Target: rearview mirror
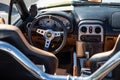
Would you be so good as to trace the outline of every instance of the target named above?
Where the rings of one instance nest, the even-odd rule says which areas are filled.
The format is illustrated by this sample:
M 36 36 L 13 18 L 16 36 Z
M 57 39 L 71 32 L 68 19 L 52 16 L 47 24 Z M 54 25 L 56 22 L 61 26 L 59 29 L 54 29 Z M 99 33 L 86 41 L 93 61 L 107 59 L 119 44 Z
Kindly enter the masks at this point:
M 31 6 L 29 11 L 31 16 L 34 17 L 37 15 L 37 8 L 36 4 L 35 4 L 31 5 Z

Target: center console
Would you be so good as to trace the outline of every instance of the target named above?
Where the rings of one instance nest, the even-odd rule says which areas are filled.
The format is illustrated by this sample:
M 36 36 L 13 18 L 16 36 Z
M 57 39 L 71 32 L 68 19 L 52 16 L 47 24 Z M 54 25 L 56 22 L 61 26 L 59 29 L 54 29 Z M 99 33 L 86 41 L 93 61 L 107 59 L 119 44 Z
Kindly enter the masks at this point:
M 89 21 L 85 20 L 87 21 L 81 21 L 78 26 L 78 41 L 76 43 L 77 47 L 76 45 L 77 57 L 84 57 L 86 52 L 88 52 L 91 57 L 92 55 L 103 51 L 103 39 L 104 41 L 103 37 L 104 39 L 103 35 L 104 33 L 102 23 L 101 21 L 92 20 L 94 21 L 89 20 L 91 21 L 87 20 Z

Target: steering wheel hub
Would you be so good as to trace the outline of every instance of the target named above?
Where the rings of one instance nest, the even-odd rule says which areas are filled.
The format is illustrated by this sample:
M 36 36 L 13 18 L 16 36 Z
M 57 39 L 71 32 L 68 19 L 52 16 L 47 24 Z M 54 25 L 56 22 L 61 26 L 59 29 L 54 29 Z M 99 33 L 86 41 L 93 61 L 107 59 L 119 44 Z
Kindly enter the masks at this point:
M 46 30 L 45 34 L 44 35 L 45 39 L 50 39 L 50 40 L 54 39 L 54 32 L 51 30 Z
M 48 38 L 52 37 L 52 33 L 51 32 L 47 32 L 46 35 Z

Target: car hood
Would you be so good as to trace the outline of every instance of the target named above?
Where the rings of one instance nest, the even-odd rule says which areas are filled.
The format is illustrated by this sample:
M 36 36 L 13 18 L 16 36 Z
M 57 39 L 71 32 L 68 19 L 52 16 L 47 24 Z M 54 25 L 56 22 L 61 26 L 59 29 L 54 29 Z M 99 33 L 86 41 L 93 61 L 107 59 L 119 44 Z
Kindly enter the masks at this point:
M 36 3 L 38 8 L 45 8 L 57 6 L 70 5 L 71 5 L 73 1 L 71 0 L 38 0 Z

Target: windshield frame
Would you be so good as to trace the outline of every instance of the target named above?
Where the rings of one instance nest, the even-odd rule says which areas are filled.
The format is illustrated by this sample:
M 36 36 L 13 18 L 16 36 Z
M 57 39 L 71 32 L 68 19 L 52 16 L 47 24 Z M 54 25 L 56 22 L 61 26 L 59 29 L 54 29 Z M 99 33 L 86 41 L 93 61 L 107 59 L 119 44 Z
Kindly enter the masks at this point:
M 20 17 L 22 20 L 27 19 L 25 18 L 29 16 L 29 12 L 27 8 L 26 7 L 25 2 L 24 4 L 24 0 L 11 0 L 10 3 L 9 11 L 8 20 L 8 24 L 11 24 L 12 16 L 13 5 L 15 5 L 19 13 Z M 17 22 L 17 21 L 16 20 L 16 22 Z

